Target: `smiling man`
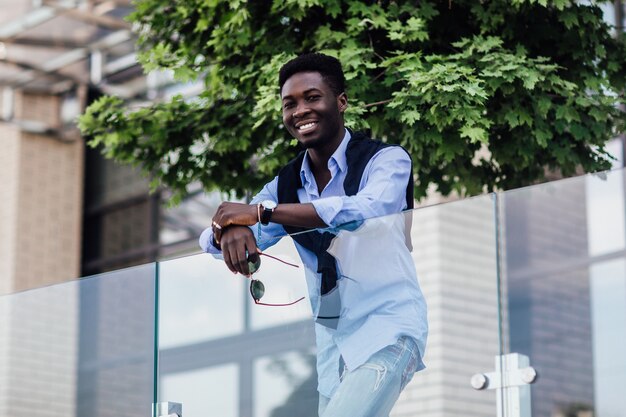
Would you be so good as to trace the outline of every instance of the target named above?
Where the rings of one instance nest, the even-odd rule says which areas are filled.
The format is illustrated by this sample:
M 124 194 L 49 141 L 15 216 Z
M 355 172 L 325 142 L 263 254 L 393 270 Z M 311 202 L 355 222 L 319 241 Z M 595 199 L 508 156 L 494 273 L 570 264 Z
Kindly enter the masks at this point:
M 200 246 L 207 252 L 221 255 L 231 271 L 250 277 L 249 262 L 257 262 L 259 251 L 273 245 L 283 236 L 305 230 L 356 224 L 366 219 L 397 213 L 413 206 L 413 184 L 411 160 L 405 149 L 373 140 L 344 126 L 344 113 L 348 105 L 344 75 L 339 60 L 326 55 L 314 53 L 300 56 L 286 63 L 280 70 L 279 81 L 284 126 L 306 150 L 290 162 L 255 196 L 250 205 L 227 202 L 222 203 L 215 214 L 212 227 L 207 228 L 200 237 Z M 324 417 L 387 416 L 402 390 L 416 371 L 424 368 L 422 361 L 427 335 L 426 308 L 402 229 L 393 234 L 391 227 L 386 234 L 390 241 L 376 253 L 389 252 L 394 263 L 386 264 L 385 259 L 367 259 L 379 264 L 365 275 L 350 272 L 350 259 L 343 259 L 330 246 L 340 238 L 329 231 L 313 231 L 292 236 L 307 271 L 307 282 L 311 304 L 315 317 L 319 403 L 319 416 Z

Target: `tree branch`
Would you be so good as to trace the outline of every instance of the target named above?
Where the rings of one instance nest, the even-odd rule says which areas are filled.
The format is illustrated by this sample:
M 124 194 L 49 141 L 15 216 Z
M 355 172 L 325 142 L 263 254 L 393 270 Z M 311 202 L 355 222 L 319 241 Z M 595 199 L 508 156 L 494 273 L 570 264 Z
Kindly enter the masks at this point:
M 363 105 L 363 109 L 364 108 L 372 107 L 377 105 L 386 104 L 394 100 L 392 99 L 385 99 L 387 100 L 377 101 L 379 102 L 370 103 Z

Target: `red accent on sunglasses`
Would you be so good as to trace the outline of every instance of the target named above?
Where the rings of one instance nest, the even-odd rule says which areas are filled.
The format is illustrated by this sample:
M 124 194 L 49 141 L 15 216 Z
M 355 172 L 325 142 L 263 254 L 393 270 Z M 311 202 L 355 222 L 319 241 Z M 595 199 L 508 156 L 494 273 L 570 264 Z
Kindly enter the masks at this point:
M 294 264 L 280 259 L 274 256 L 260 252 L 256 252 L 260 255 L 262 255 L 271 258 L 280 262 L 294 267 L 299 268 L 299 265 Z

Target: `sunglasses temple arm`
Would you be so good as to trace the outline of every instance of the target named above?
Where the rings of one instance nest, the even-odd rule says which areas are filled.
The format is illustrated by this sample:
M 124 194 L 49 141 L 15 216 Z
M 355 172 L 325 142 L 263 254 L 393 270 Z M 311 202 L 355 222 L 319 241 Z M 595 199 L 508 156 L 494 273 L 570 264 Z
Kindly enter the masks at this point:
M 255 304 L 259 305 L 270 306 L 288 306 L 293 305 L 303 300 L 306 297 L 302 297 L 297 300 L 290 303 L 282 304 L 277 304 L 263 303 L 255 299 Z
M 259 253 L 260 255 L 268 257 L 283 263 L 294 267 L 299 268 L 299 265 L 293 264 L 286 261 L 280 259 L 274 256 L 267 254 L 263 253 Z

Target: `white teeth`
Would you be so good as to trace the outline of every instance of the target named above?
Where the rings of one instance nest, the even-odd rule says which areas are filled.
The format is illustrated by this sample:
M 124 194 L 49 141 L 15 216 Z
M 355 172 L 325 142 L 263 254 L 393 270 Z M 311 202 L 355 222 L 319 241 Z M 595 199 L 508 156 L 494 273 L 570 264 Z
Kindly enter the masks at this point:
M 308 129 L 312 127 L 317 123 L 314 122 L 310 122 L 312 123 L 309 123 L 302 125 L 298 127 L 298 130 L 304 130 Z

